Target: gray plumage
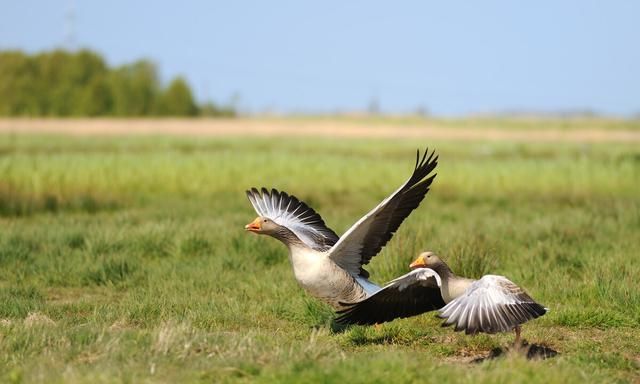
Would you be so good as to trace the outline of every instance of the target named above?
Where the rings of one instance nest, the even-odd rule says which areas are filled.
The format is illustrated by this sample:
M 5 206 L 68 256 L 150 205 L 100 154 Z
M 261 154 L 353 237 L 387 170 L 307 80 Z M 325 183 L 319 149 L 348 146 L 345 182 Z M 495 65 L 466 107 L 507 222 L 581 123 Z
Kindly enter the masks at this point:
M 340 311 L 336 321 L 342 324 L 376 324 L 435 310 L 439 310 L 439 317 L 444 319 L 443 326 L 453 325 L 456 331 L 464 331 L 468 334 L 505 332 L 515 329 L 519 331 L 519 326 L 527 321 L 544 315 L 547 309 L 533 300 L 525 291 L 503 276 L 487 275 L 478 280 L 467 279 L 454 274 L 449 267 L 432 252 L 424 252 L 411 265 L 414 270 L 394 280 L 374 294 L 358 302 L 345 304 L 345 309 Z
M 281 191 L 252 188 L 245 193 L 259 216 L 244 228 L 255 233 L 269 235 L 283 242 L 289 249 L 289 255 L 296 279 L 301 286 L 312 295 L 330 304 L 337 310 L 345 307 L 340 303 L 359 301 L 379 290 L 378 286 L 367 280 L 369 273 L 362 268 L 388 243 L 404 219 L 421 203 L 436 175 L 430 175 L 437 165 L 437 156 L 432 152 L 425 151 L 422 158 L 418 150 L 415 166 L 412 175 L 403 185 L 357 222 L 340 238 L 324 222 L 320 215 L 305 203 L 293 196 Z
M 471 284 L 464 293 L 439 310 L 439 317 L 445 319 L 443 326 L 453 325 L 456 331 L 465 331 L 466 334 L 507 332 L 528 321 L 544 315 L 547 309 L 533 300 L 525 291 L 503 276 L 486 275 Z

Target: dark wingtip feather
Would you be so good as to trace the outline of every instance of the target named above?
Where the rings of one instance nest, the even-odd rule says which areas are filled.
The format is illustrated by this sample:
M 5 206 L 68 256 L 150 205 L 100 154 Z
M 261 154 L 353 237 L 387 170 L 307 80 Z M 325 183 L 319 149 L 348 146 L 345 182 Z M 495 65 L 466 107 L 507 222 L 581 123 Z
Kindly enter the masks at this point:
M 533 303 L 531 306 L 531 308 L 534 312 L 536 316 L 533 318 L 536 318 L 544 315 L 548 312 L 548 308 L 545 307 L 537 303 Z
M 253 205 L 252 199 L 258 199 L 262 196 L 261 195 L 259 191 L 256 187 L 253 187 L 245 191 L 246 195 L 249 200 Z
M 424 152 L 423 155 L 421 162 L 423 165 L 428 154 L 428 147 L 426 147 Z
M 416 149 L 416 160 L 414 170 L 416 170 L 424 166 L 426 157 L 427 157 L 428 153 L 428 146 L 423 153 L 421 158 L 420 153 L 420 149 Z M 430 155 L 429 160 L 431 157 Z M 433 156 L 433 151 L 432 154 Z M 428 159 L 427 162 L 429 161 Z
M 451 326 L 453 323 L 449 321 L 449 319 L 441 315 L 437 315 L 438 318 L 444 319 L 440 326 L 444 328 L 447 327 Z
M 374 324 L 377 322 L 369 320 L 368 316 L 363 317 L 359 315 L 353 311 L 355 303 L 340 303 L 343 305 L 351 305 L 349 308 L 343 309 L 336 312 L 339 316 L 334 319 L 335 323 L 343 326 L 350 325 L 369 325 Z

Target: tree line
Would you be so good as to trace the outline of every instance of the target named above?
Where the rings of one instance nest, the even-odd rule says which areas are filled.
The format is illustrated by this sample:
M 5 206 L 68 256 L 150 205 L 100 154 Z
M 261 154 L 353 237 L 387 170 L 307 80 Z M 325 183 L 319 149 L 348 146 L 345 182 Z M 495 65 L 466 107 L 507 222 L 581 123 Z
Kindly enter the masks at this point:
M 165 87 L 160 83 L 158 72 L 154 63 L 148 60 L 142 60 L 116 67 L 109 67 L 100 55 L 87 49 L 74 52 L 57 50 L 30 55 L 20 51 L 0 51 L 0 116 L 217 116 L 233 116 L 236 112 L 230 107 L 221 107 L 210 102 L 202 105 L 197 105 L 188 82 L 182 77 L 173 78 Z

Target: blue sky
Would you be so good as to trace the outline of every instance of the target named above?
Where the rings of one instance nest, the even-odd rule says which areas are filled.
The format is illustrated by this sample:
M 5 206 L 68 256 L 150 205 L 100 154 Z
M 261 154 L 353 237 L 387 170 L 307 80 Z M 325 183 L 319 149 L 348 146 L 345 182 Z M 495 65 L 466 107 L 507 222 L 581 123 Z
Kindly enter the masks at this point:
M 363 1 L 324 1 L 320 2 L 272 1 L 92 1 L 0 0 L 0 49 L 16 48 L 33 52 L 65 46 L 67 12 L 73 7 L 75 46 L 94 49 L 103 54 L 110 64 L 121 64 L 145 57 L 156 61 L 164 79 L 183 74 L 190 82 L 199 100 L 226 102 L 235 98 L 244 111 L 305 112 L 309 113 L 362 110 L 375 98 L 384 112 L 401 113 L 423 108 L 436 115 L 451 116 L 519 110 L 545 112 L 590 109 L 611 115 L 628 116 L 640 114 L 640 1 L 405 1 L 389 2 Z

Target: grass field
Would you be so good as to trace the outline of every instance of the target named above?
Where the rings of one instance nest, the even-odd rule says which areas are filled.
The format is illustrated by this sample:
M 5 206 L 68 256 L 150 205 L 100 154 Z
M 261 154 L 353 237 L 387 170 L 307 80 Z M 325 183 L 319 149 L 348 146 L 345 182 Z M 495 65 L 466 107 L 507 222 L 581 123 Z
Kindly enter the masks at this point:
M 640 148 L 637 143 L 547 143 L 348 138 L 136 137 L 90 137 L 2 133 L 0 143 L 0 382 L 364 382 L 485 382 L 584 383 L 629 382 L 640 381 Z M 245 233 L 242 226 L 256 217 L 243 192 L 250 186 L 278 187 L 300 197 L 319 211 L 329 226 L 341 233 L 398 186 L 412 171 L 416 147 L 434 147 L 440 155 L 438 176 L 428 197 L 367 269 L 379 284 L 407 271 L 407 264 L 422 250 L 435 250 L 458 272 L 475 278 L 486 272 L 507 275 L 552 311 L 524 327 L 523 338 L 559 351 L 557 358 L 531 362 L 514 355 L 478 364 L 469 361 L 511 341 L 514 335 L 468 337 L 441 326 L 433 314 L 395 321 L 379 327 L 354 327 L 338 334 L 329 330 L 333 311 L 304 294 L 293 278 L 284 246 L 273 239 Z

